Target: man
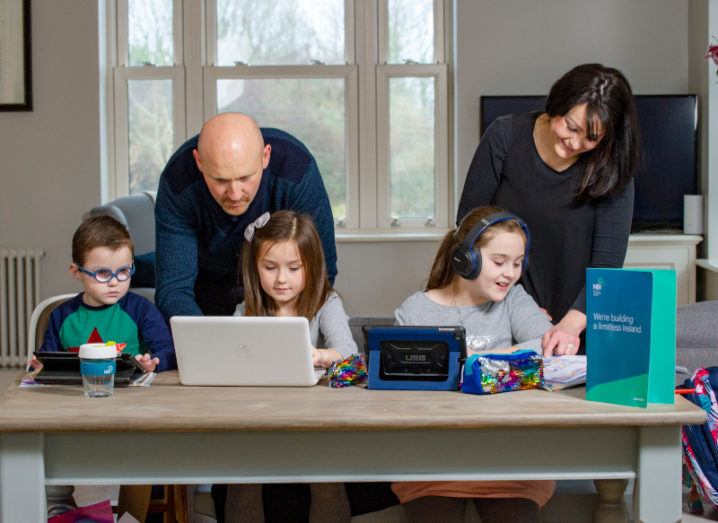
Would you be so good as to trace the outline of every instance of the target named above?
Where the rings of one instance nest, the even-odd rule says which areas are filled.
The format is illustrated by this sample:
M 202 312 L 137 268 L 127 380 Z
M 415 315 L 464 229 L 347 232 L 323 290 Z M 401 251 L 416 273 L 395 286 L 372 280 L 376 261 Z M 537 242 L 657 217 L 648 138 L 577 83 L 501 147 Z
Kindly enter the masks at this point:
M 260 129 L 251 117 L 238 113 L 222 113 L 207 121 L 199 134 L 183 144 L 170 159 L 161 175 L 155 208 L 156 228 L 156 303 L 166 319 L 176 315 L 231 315 L 243 298 L 238 262 L 246 227 L 266 212 L 289 209 L 311 215 L 321 237 L 329 279 L 333 282 L 337 272 L 333 217 L 328 197 L 314 158 L 304 145 L 292 136 L 278 129 Z

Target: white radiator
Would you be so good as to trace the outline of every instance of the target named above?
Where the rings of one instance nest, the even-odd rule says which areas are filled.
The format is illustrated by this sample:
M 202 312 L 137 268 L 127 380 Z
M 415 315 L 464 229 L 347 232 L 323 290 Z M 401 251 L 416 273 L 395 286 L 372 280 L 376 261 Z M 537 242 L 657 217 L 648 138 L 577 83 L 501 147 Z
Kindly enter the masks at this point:
M 40 300 L 40 259 L 45 253 L 39 249 L 14 249 L 0 248 L 0 367 L 16 367 L 25 365 L 27 349 L 28 324 L 33 310 Z

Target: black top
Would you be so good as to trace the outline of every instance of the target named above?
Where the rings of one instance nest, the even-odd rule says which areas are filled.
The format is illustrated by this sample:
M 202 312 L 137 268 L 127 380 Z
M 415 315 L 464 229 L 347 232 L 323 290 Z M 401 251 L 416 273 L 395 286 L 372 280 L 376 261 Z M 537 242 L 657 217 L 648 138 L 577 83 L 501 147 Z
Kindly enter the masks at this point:
M 546 165 L 538 154 L 533 137 L 534 122 L 540 113 L 525 113 L 500 117 L 493 122 L 480 142 L 468 172 L 459 205 L 457 223 L 473 208 L 485 205 L 495 205 L 517 214 L 526 222 L 531 233 L 531 244 L 528 270 L 522 275 L 521 282 L 528 293 L 559 322 L 570 308 L 585 312 L 585 268 L 590 267 L 622 267 L 626 252 L 633 210 L 634 184 L 632 179 L 621 195 L 577 204 L 574 197 L 585 167 L 581 159 L 562 172 L 558 172 Z

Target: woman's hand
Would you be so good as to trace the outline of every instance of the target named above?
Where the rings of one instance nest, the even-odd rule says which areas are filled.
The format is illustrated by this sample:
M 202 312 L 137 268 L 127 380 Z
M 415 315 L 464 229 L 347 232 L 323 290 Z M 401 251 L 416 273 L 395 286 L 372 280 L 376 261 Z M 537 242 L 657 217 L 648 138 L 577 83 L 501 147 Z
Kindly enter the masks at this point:
M 542 348 L 544 356 L 561 355 L 572 355 L 578 352 L 580 341 L 579 336 L 586 326 L 586 315 L 572 308 L 559 323 L 546 332 L 542 338 Z
M 139 354 L 134 357 L 142 366 L 147 372 L 154 372 L 156 368 L 160 361 L 158 357 L 152 358 L 150 354 Z

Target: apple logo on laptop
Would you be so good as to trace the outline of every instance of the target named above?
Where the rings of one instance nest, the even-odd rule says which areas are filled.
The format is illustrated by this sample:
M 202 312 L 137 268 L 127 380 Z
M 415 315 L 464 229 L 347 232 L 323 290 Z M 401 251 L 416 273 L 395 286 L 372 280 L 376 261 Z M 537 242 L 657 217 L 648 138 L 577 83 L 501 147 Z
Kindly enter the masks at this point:
M 235 356 L 240 359 L 250 359 L 252 355 L 251 352 L 250 348 L 245 344 L 242 345 L 235 349 Z

